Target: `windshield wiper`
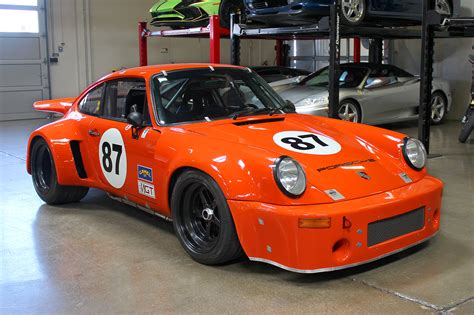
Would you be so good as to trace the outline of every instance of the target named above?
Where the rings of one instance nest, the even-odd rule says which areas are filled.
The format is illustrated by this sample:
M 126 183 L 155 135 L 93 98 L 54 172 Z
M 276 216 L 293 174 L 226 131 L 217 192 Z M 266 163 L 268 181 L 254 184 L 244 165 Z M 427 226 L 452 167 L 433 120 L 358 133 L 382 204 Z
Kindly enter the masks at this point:
M 276 113 L 278 109 L 276 108 L 260 108 L 246 107 L 246 109 L 233 113 L 232 118 L 234 120 L 235 120 L 239 117 L 243 116 L 252 115 L 263 113 L 269 114 L 270 116 Z

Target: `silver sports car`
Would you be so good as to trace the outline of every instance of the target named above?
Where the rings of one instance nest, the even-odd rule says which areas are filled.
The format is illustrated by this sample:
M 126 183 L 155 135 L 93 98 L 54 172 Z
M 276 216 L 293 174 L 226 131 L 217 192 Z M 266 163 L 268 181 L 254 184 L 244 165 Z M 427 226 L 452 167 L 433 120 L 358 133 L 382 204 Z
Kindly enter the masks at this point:
M 416 119 L 418 115 L 420 86 L 420 78 L 392 65 L 383 65 L 364 63 L 358 64 L 341 64 L 340 89 L 340 105 L 338 111 L 339 118 L 348 121 L 370 124 L 381 124 Z M 328 116 L 328 93 L 329 69 L 325 67 L 301 80 L 288 80 L 272 83 L 273 88 L 281 95 L 283 99 L 288 100 L 295 104 L 298 113 L 322 116 Z M 433 83 L 432 100 L 432 123 L 437 124 L 441 123 L 450 109 L 452 101 L 451 91 L 447 82 L 435 79 Z

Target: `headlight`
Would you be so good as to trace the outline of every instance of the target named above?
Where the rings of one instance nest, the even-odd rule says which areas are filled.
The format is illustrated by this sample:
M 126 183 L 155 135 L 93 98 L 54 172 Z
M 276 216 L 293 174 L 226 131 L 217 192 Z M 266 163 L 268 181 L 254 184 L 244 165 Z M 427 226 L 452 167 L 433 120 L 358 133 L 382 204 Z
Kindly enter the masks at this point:
M 402 150 L 403 151 L 403 155 L 408 165 L 414 169 L 420 171 L 425 167 L 427 159 L 427 155 L 426 150 L 422 142 L 417 139 L 411 138 L 405 138 Z
M 291 158 L 286 156 L 282 156 L 275 162 L 274 175 L 275 180 L 278 186 L 282 192 L 291 197 L 298 197 L 303 194 L 306 188 L 306 177 L 304 172 L 302 168 L 299 163 Z
M 302 108 L 307 107 L 315 107 L 327 105 L 329 102 L 327 97 L 310 97 L 301 101 L 296 104 L 297 106 Z

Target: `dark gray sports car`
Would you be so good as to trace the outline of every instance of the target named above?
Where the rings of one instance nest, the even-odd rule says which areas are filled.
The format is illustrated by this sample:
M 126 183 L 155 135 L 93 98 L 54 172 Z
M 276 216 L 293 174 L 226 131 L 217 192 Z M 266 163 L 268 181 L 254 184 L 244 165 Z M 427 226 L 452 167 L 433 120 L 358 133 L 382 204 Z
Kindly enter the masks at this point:
M 358 25 L 364 22 L 374 22 L 378 24 L 411 24 L 421 20 L 422 4 L 422 0 L 342 0 L 342 22 L 347 25 Z M 329 15 L 329 7 L 335 0 L 245 0 L 247 11 L 247 17 L 251 20 L 265 23 L 271 25 L 278 25 L 314 23 L 316 18 Z M 436 0 L 436 10 L 440 13 L 447 16 L 453 16 L 453 11 L 459 8 L 459 0 Z

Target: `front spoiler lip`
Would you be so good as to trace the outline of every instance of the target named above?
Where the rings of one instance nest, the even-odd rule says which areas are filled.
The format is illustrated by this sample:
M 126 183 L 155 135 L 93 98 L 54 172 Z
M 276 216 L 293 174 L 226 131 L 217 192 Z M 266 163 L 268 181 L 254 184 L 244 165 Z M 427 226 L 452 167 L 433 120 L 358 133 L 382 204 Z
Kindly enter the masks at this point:
M 316 269 L 311 270 L 299 269 L 289 267 L 281 264 L 274 261 L 262 258 L 254 257 L 249 257 L 249 260 L 259 262 L 270 264 L 285 270 L 292 272 L 304 274 L 311 274 L 329 272 L 341 270 L 350 268 L 370 263 L 384 258 L 401 252 L 426 242 L 435 237 L 439 233 L 437 232 L 421 240 L 407 246 L 388 253 L 383 254 L 374 258 L 360 262 L 339 266 L 335 267 L 331 267 Z

